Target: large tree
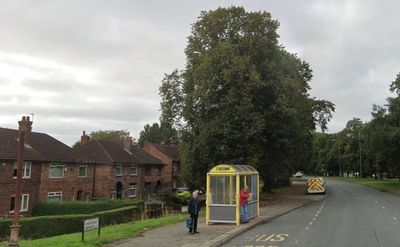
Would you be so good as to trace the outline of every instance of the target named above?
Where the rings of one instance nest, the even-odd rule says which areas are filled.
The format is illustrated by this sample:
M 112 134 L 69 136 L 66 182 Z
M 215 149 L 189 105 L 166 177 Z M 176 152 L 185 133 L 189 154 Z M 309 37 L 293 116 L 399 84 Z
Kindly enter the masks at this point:
M 312 76 L 312 72 L 308 64 L 283 49 L 278 43 L 278 35 L 276 31 L 280 24 L 266 12 L 247 12 L 241 7 L 217 8 L 213 11 L 202 12 L 197 22 L 193 24 L 186 49 L 186 67 L 182 72 L 175 71 L 165 78 L 160 92 L 167 110 L 163 112 L 171 126 L 179 126 L 181 154 L 187 177 L 192 184 L 198 186 L 204 184 L 206 173 L 210 167 L 219 163 L 249 164 L 258 168 L 267 188 L 287 182 L 292 170 L 308 166 L 311 159 L 312 133 L 318 123 L 324 130 L 334 108 L 333 104 L 327 101 L 320 101 L 309 97 L 308 92 L 310 88 L 308 83 Z

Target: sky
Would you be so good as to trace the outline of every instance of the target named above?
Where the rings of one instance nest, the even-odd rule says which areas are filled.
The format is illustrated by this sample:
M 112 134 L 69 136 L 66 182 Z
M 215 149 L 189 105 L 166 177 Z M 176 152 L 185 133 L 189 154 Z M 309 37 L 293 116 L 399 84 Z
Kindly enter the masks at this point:
M 24 115 L 33 114 L 33 131 L 47 133 L 69 145 L 79 140 L 83 130 L 89 133 L 98 130 L 127 130 L 136 139 L 145 124 L 158 121 L 160 114 L 160 100 L 158 89 L 165 74 L 185 67 L 185 49 L 192 24 L 196 21 L 201 11 L 215 9 L 219 7 L 242 6 L 248 11 L 268 11 L 279 23 L 279 42 L 287 50 L 296 54 L 310 65 L 313 71 L 310 95 L 319 99 L 331 100 L 337 107 L 332 120 L 328 126 L 331 133 L 342 130 L 350 119 L 357 117 L 369 122 L 372 104 L 384 105 L 390 96 L 389 85 L 400 71 L 400 16 L 398 12 L 400 2 L 395 0 L 361 0 L 357 1 L 331 0 L 294 0 L 212 1 L 176 0 L 162 1 L 54 0 L 50 1 L 14 0 L 0 0 L 0 84 L 0 127 L 16 129 L 18 120 Z

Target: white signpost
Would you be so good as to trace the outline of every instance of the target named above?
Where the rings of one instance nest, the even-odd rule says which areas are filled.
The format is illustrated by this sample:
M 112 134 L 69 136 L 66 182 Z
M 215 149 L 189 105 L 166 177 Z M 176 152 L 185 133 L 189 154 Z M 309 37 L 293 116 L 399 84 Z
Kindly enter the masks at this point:
M 100 219 L 98 218 L 94 218 L 90 219 L 84 220 L 83 224 L 82 235 L 82 241 L 84 241 L 84 234 L 87 230 L 88 231 L 95 229 L 98 229 L 98 239 L 100 236 Z

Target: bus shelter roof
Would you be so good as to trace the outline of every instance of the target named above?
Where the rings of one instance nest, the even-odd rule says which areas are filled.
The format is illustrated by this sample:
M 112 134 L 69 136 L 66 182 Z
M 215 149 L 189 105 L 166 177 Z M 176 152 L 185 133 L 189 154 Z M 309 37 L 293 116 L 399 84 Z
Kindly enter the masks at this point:
M 212 168 L 211 169 L 209 173 L 211 175 L 226 174 L 230 174 L 249 175 L 258 175 L 258 171 L 254 168 L 252 166 L 246 165 L 241 165 L 223 164 L 219 164 L 221 165 L 217 165 Z

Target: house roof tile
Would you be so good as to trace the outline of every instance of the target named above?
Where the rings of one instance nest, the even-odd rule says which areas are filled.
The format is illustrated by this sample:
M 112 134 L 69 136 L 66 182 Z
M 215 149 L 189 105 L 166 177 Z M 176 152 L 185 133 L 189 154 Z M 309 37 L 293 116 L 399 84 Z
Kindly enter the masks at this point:
M 178 161 L 180 160 L 179 155 L 179 151 L 177 146 L 175 145 L 158 144 L 152 143 L 152 145 L 153 145 L 160 151 L 171 158 L 174 161 Z
M 86 162 L 113 163 L 124 163 L 147 164 L 162 164 L 162 162 L 156 158 L 139 149 L 134 147 L 129 151 L 123 148 L 121 144 L 113 141 L 101 140 L 93 140 L 89 142 L 76 148 L 75 149 L 76 155 L 80 161 Z
M 29 138 L 29 143 L 25 143 L 25 152 L 24 159 L 34 161 L 45 161 L 68 162 L 74 162 L 74 154 L 72 148 L 50 136 L 46 134 L 42 133 L 35 132 L 31 132 Z M 18 130 L 4 128 L 0 128 L 0 159 L 5 160 L 16 160 L 18 153 Z

